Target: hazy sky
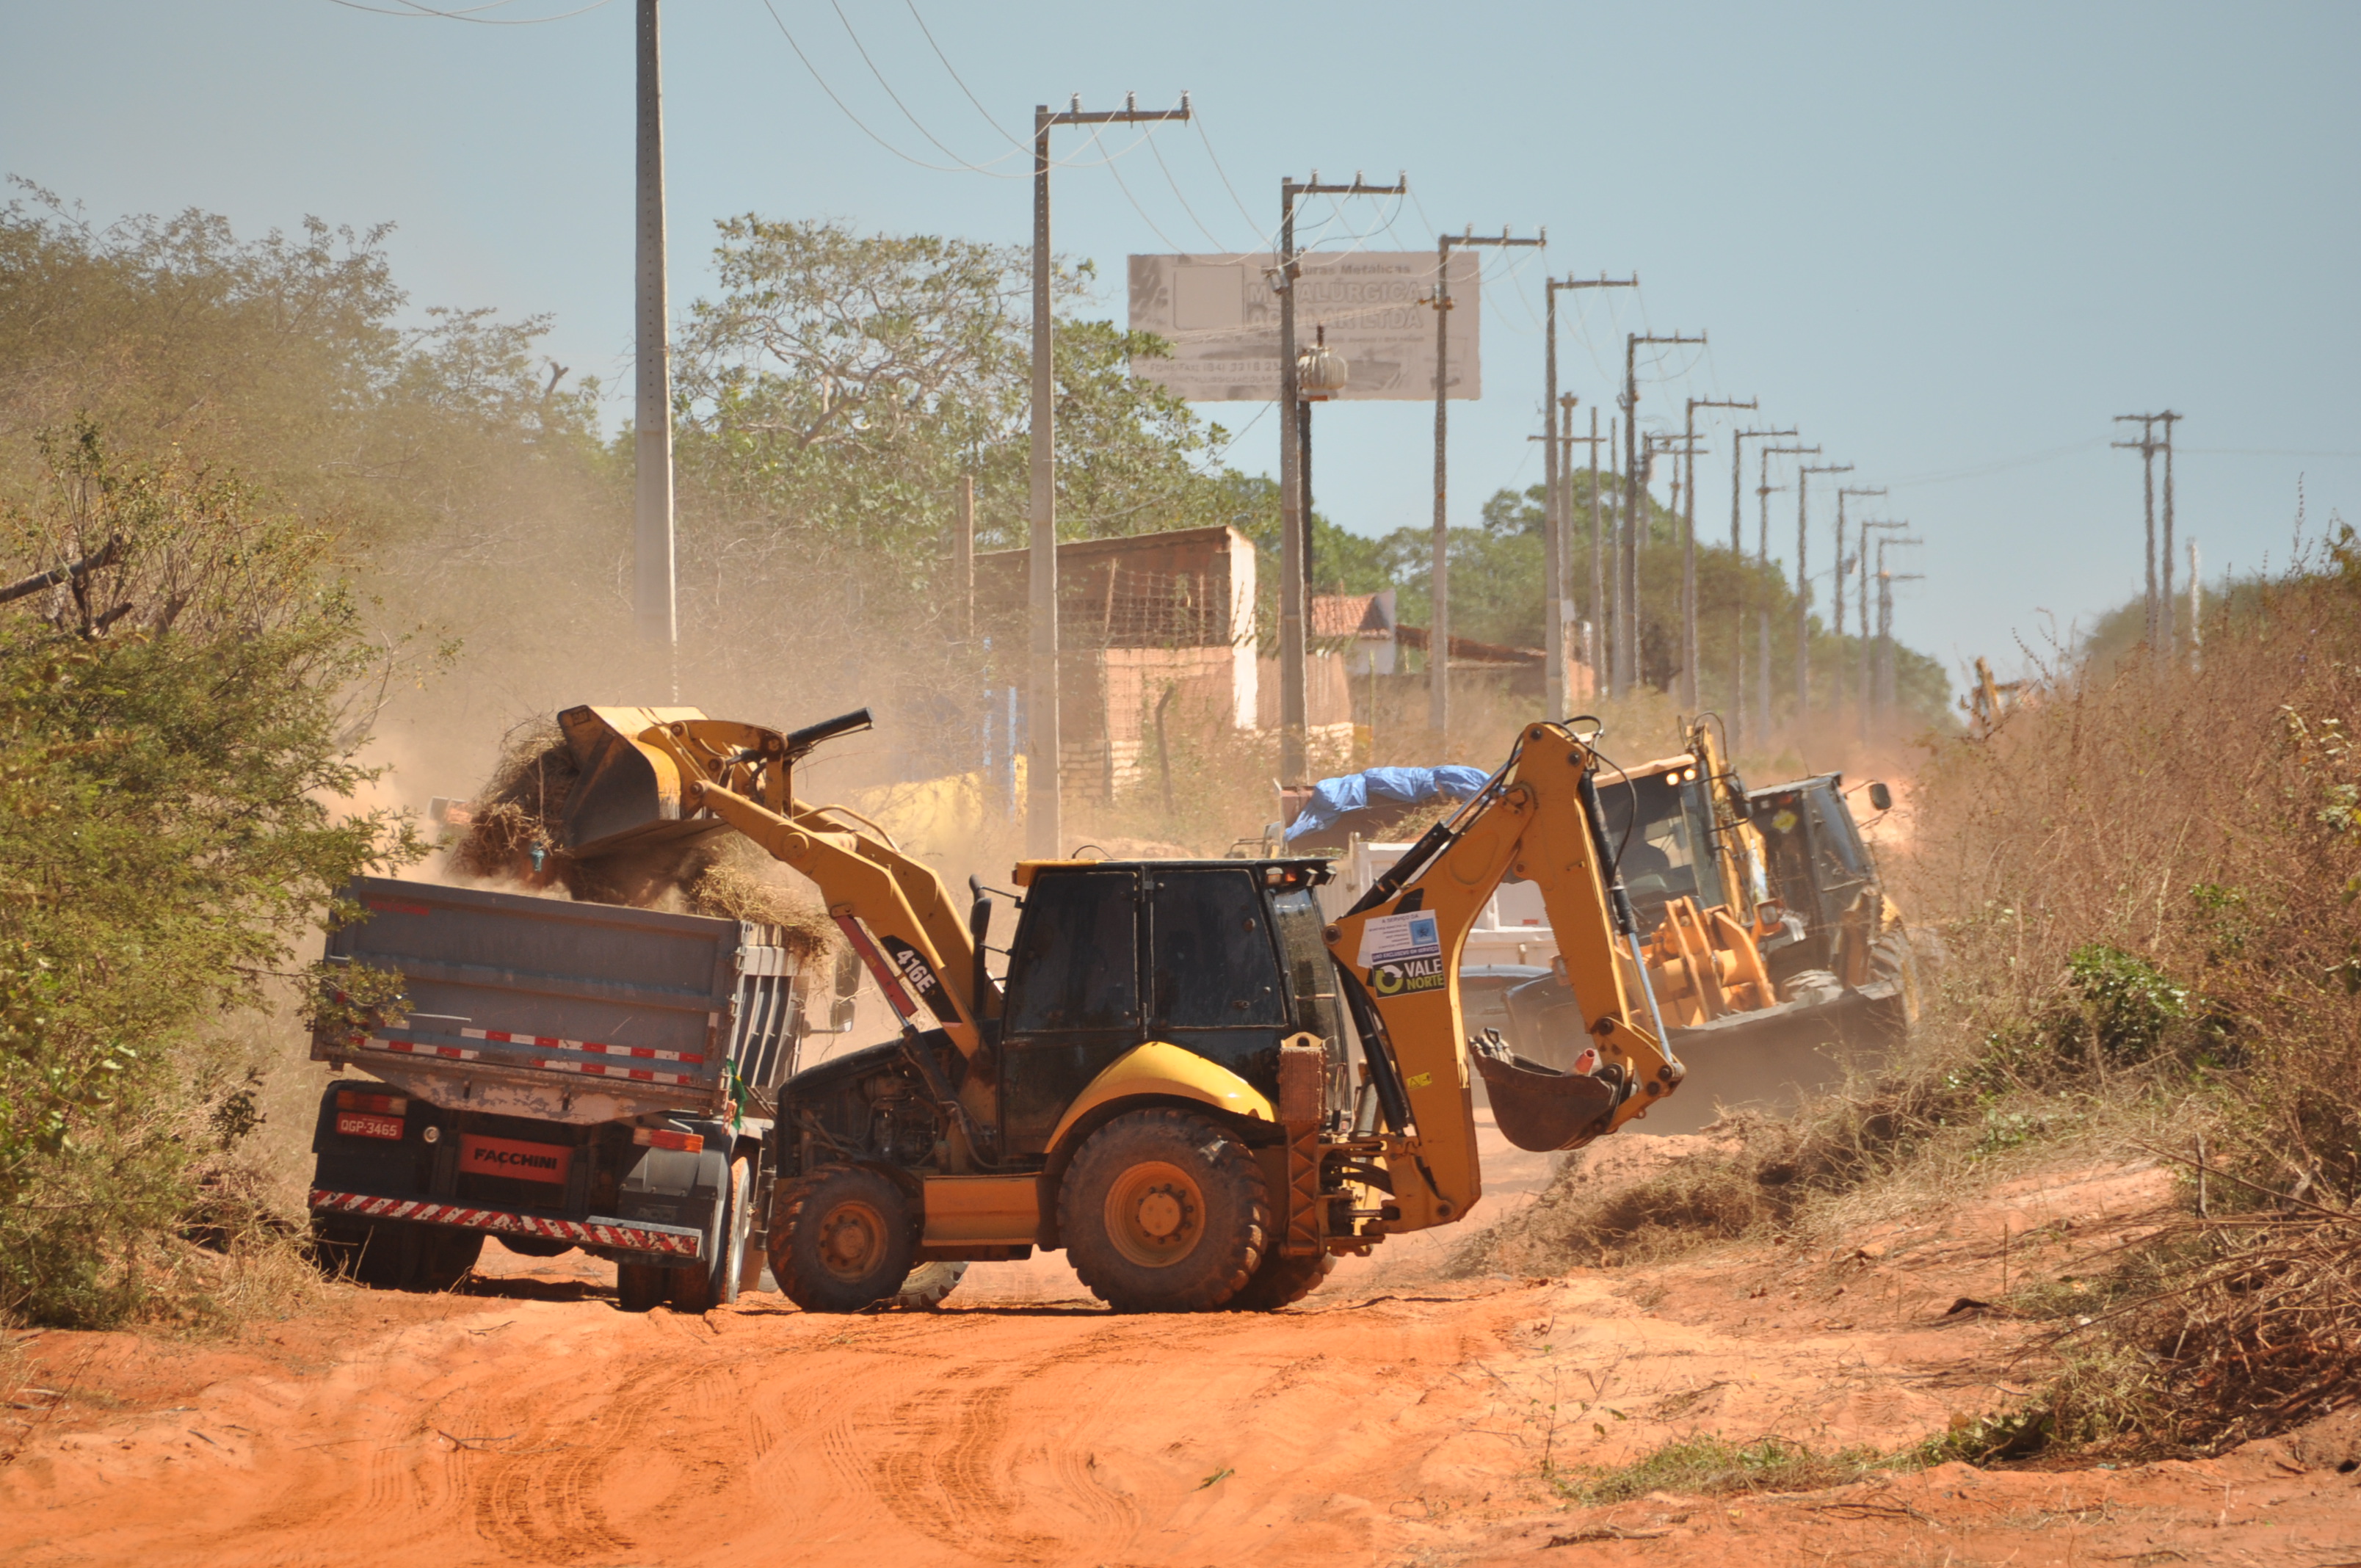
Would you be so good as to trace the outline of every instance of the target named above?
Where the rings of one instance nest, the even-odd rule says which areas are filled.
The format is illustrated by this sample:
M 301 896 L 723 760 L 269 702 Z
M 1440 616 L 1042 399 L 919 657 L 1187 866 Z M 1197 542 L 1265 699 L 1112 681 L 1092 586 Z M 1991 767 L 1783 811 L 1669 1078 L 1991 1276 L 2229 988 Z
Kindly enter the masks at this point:
M 2361 521 L 2360 11 L 2351 5 L 1839 6 L 976 4 L 917 0 L 917 15 L 994 120 L 1022 137 L 1036 102 L 1166 104 L 1189 89 L 1202 124 L 1158 132 L 1155 148 L 1060 133 L 1056 246 L 1094 258 L 1117 318 L 1127 252 L 1252 247 L 1275 220 L 1279 176 L 1410 173 L 1416 204 L 1360 203 L 1323 232 L 1328 243 L 1431 248 L 1435 226 L 1549 228 L 1548 252 L 1496 255 L 1485 297 L 1483 400 L 1454 406 L 1451 508 L 1463 522 L 1496 488 L 1538 481 L 1541 276 L 1638 272 L 1639 295 L 1605 291 L 1570 323 L 1561 360 L 1584 403 L 1610 400 L 1626 329 L 1709 331 L 1709 350 L 1668 353 L 1642 387 L 1642 418 L 1676 422 L 1686 396 L 1751 397 L 1890 499 L 1860 503 L 1916 525 L 1927 581 L 1904 586 L 1898 630 L 1952 664 L 2119 602 L 2142 578 L 2139 458 L 2107 447 L 2117 412 L 2180 410 L 2179 526 L 2200 541 L 2208 575 L 2287 558 L 2301 478 L 2315 533 L 2334 511 Z M 627 388 L 631 274 L 631 0 L 537 26 L 494 26 L 381 15 L 325 0 L 0 0 L 0 167 L 85 203 L 93 218 L 203 206 L 252 234 L 314 214 L 338 224 L 397 223 L 391 253 L 414 302 L 554 313 L 553 356 Z M 707 289 L 713 219 L 744 212 L 1020 243 L 1030 234 L 1026 180 L 914 167 L 953 164 L 888 97 L 829 1 L 674 0 L 664 10 L 675 303 Z M 1431 408 L 1359 403 L 1321 416 L 1318 504 L 1350 529 L 1373 534 L 1430 519 Z M 961 92 L 901 0 L 843 0 L 877 73 L 957 159 L 1022 175 L 1010 146 Z M 1232 460 L 1275 472 L 1275 418 L 1249 405 L 1206 406 L 1242 436 Z M 1708 537 L 1727 537 L 1729 445 L 1717 423 L 1700 491 Z M 483 17 L 553 16 L 584 0 L 509 0 Z M 1793 495 L 1773 498 L 1773 546 L 1793 555 Z M 827 97 L 783 35 L 782 23 L 869 133 Z M 1816 484 L 1813 564 L 1825 569 L 1829 519 Z

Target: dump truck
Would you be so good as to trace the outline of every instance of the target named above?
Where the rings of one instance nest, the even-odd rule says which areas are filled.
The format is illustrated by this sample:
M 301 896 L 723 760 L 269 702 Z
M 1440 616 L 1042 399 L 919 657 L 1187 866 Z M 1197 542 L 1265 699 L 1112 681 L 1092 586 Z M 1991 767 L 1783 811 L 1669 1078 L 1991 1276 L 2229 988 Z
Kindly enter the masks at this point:
M 747 1245 L 768 1183 L 772 1093 L 794 1071 L 807 1027 L 801 966 L 776 927 L 386 878 L 359 878 L 344 891 L 341 919 L 324 943 L 329 994 L 310 1052 L 335 1071 L 319 1102 L 309 1203 L 316 1242 L 328 1261 L 374 1287 L 445 1288 L 474 1266 L 487 1236 L 526 1256 L 553 1256 L 577 1247 L 618 1264 L 618 1297 L 630 1310 L 665 1302 L 693 1312 L 730 1300 L 761 1276 L 763 1252 Z
M 773 1276 L 807 1310 L 858 1310 L 891 1298 L 919 1264 L 1010 1259 L 1062 1248 L 1086 1287 L 1120 1310 L 1269 1309 L 1301 1298 L 1345 1255 L 1468 1217 L 1482 1199 L 1472 1084 L 1480 1076 L 1502 1135 L 1527 1150 L 1572 1149 L 1625 1126 L 1675 1093 L 1685 1069 L 1663 1041 L 1600 822 L 1595 752 L 1563 725 L 1526 726 L 1502 766 L 1341 914 L 1323 914 L 1315 893 L 1330 873 L 1323 858 L 1020 861 L 1001 892 L 972 880 L 962 911 L 933 871 L 851 814 L 794 796 L 794 764 L 820 739 L 868 726 L 865 711 L 789 733 L 680 710 L 585 706 L 559 716 L 584 770 L 567 800 L 563 847 L 578 858 L 631 854 L 707 832 L 737 831 L 810 880 L 901 1024 L 898 1036 L 796 1071 L 776 1088 L 763 1145 L 775 1184 L 763 1228 Z M 1469 929 L 1504 881 L 1537 888 L 1591 1045 L 1578 1062 L 1554 1069 L 1466 1030 L 1456 971 Z M 989 963 L 995 898 L 1018 905 L 1001 970 Z

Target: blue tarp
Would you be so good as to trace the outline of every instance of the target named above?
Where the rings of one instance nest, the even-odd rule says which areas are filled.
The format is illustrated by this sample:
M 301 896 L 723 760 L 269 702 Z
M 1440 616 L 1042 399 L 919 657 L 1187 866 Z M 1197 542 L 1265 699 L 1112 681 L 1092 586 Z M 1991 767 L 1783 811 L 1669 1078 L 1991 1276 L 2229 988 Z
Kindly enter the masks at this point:
M 1320 832 L 1349 814 L 1373 807 L 1408 807 L 1442 800 L 1463 801 L 1476 795 L 1489 775 L 1483 769 L 1469 765 L 1449 764 L 1429 767 L 1383 767 L 1319 781 L 1301 814 L 1285 830 L 1288 842 Z

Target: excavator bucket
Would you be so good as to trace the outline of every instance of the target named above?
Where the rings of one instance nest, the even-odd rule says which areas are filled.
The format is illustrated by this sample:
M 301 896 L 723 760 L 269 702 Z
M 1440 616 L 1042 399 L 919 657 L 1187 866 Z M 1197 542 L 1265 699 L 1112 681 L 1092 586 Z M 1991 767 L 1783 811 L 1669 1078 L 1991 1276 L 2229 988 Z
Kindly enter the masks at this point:
M 1616 1084 L 1610 1080 L 1546 1068 L 1516 1055 L 1502 1043 L 1472 1040 L 1471 1059 L 1485 1080 L 1491 1113 L 1501 1135 L 1515 1147 L 1534 1152 L 1554 1152 L 1580 1147 L 1605 1131 L 1618 1102 Z
M 562 822 L 563 850 L 578 859 L 586 860 L 688 839 L 722 829 L 725 825 L 714 817 L 684 811 L 682 781 L 675 764 L 659 750 L 637 739 L 651 728 L 675 722 L 702 720 L 706 715 L 693 707 L 636 707 L 582 706 L 564 710 L 557 718 L 580 771 L 567 799 Z

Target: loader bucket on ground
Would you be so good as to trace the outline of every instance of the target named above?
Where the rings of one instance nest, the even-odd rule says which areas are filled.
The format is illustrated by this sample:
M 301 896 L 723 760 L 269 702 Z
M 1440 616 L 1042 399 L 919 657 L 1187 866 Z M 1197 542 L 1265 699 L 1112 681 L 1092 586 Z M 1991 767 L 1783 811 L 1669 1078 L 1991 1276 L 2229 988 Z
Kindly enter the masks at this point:
M 1536 1152 L 1554 1152 L 1578 1147 L 1600 1132 L 1616 1104 L 1615 1086 L 1609 1080 L 1544 1068 L 1501 1047 L 1488 1049 L 1479 1045 L 1470 1053 L 1486 1083 L 1491 1113 L 1502 1136 L 1517 1148 Z
M 683 812 L 682 784 L 676 766 L 663 752 L 636 740 L 651 727 L 705 718 L 698 709 L 582 706 L 564 710 L 557 719 L 581 772 L 567 799 L 562 827 L 564 850 L 581 861 L 700 836 L 723 828 L 719 819 Z

